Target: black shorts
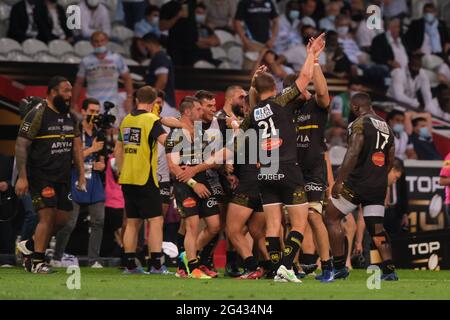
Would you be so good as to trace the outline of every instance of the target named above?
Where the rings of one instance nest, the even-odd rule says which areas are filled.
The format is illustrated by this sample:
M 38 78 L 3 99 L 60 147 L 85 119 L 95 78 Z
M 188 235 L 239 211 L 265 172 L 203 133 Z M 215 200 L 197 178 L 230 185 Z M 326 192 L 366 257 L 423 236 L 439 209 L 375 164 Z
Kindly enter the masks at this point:
M 252 209 L 255 212 L 263 212 L 261 197 L 260 192 L 258 185 L 258 180 L 255 181 L 255 175 L 258 173 L 251 173 L 252 175 L 250 178 L 249 174 L 244 173 L 239 176 L 239 183 L 230 200 L 230 202 L 240 205 L 244 207 Z
M 30 192 L 32 199 L 33 206 L 36 211 L 47 208 L 56 208 L 63 211 L 72 211 L 73 207 L 71 193 L 71 186 L 70 182 L 62 183 L 52 182 L 43 180 L 36 178 L 32 178 L 29 180 L 30 186 Z
M 346 181 L 344 184 L 342 195 L 343 198 L 356 205 L 368 206 L 373 205 L 380 205 L 384 206 L 386 195 L 387 187 L 381 188 L 377 188 L 375 187 L 371 190 L 366 190 L 363 188 L 357 188 L 351 181 Z
M 325 198 L 325 192 L 327 188 L 327 183 L 326 170 L 325 163 L 320 163 L 310 168 L 302 168 L 302 173 L 304 178 L 305 184 L 305 191 L 309 202 L 322 202 Z
M 217 173 L 216 171 L 212 170 L 207 170 L 206 175 L 208 184 L 213 196 L 216 197 L 218 202 L 222 203 L 226 201 L 226 197 L 223 186 L 222 181 L 222 176 Z
M 200 218 L 203 218 L 219 214 L 218 200 L 216 196 L 211 195 L 210 197 L 205 199 L 201 199 L 187 184 L 178 182 L 174 182 L 174 193 L 177 205 L 180 215 L 184 218 L 196 215 L 199 215 Z M 210 186 L 206 184 L 206 185 L 211 192 Z
M 121 228 L 123 223 L 124 209 L 122 208 L 117 208 L 105 207 L 105 227 L 103 227 L 107 230 L 115 231 Z
M 168 180 L 167 182 L 159 182 L 159 186 L 160 194 L 162 199 L 162 203 L 165 204 L 170 204 L 171 196 L 171 184 Z
M 126 184 L 122 185 L 122 189 L 125 201 L 125 206 L 127 218 L 146 219 L 157 217 L 163 215 L 162 206 L 162 201 L 160 191 L 153 181 L 151 176 L 146 185 L 142 186 L 136 185 L 130 185 Z
M 304 181 L 300 167 L 296 164 L 280 164 L 278 171 L 273 174 L 258 173 L 258 182 L 263 205 L 278 204 L 283 204 L 287 206 L 297 205 L 307 203 L 307 199 L 304 187 Z

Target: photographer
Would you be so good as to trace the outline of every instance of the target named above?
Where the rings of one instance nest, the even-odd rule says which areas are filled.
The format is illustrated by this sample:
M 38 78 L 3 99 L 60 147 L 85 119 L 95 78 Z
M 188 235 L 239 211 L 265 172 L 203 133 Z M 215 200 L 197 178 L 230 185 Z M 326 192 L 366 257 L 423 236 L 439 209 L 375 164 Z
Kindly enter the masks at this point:
M 54 76 L 49 82 L 46 99 L 27 113 L 21 124 L 16 142 L 16 159 L 19 179 L 15 185 L 16 194 L 20 197 L 27 193 L 29 187 L 35 209 L 39 216 L 39 222 L 36 228 L 32 239 L 18 243 L 18 249 L 31 263 L 26 263 L 26 270 L 33 273 L 46 274 L 53 272 L 52 268 L 45 262 L 45 251 L 52 235 L 60 228 L 64 226 L 70 217 L 69 213 L 73 208 L 70 199 L 70 184 L 72 165 L 72 160 L 79 173 L 78 188 L 84 190 L 86 186 L 79 128 L 75 117 L 69 112 L 72 93 L 72 86 L 68 80 L 59 76 Z
M 77 172 L 72 169 L 72 197 L 74 210 L 69 221 L 64 228 L 59 231 L 56 237 L 56 243 L 54 257 L 50 264 L 54 267 L 62 267 L 61 259 L 71 234 L 75 228 L 78 218 L 80 210 L 80 205 L 87 205 L 90 217 L 89 223 L 90 231 L 88 250 L 88 263 L 93 268 L 103 268 L 98 258 L 100 251 L 103 234 L 105 203 L 105 193 L 100 172 L 104 171 L 105 167 L 105 156 L 101 155 L 104 147 L 104 141 L 99 140 L 97 130 L 94 124 L 99 117 L 100 108 L 100 104 L 98 100 L 92 98 L 88 98 L 83 101 L 81 113 L 83 118 L 81 129 L 81 137 L 85 171 L 84 175 L 87 182 L 87 192 L 81 192 L 76 188 L 75 183 L 78 177 Z

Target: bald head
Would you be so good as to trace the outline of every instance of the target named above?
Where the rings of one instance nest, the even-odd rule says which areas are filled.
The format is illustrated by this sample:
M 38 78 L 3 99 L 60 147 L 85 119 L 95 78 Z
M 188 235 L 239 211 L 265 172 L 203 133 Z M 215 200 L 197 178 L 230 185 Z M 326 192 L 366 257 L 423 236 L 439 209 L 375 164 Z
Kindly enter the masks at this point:
M 372 102 L 370 96 L 366 93 L 362 92 L 358 92 L 352 96 L 350 103 L 352 111 L 358 118 L 361 114 L 371 110 L 372 108 Z
M 225 94 L 225 104 L 224 106 L 225 108 L 234 106 L 238 106 L 242 107 L 244 103 L 244 101 L 243 100 L 246 94 L 245 90 L 240 86 L 231 86 L 226 89 Z

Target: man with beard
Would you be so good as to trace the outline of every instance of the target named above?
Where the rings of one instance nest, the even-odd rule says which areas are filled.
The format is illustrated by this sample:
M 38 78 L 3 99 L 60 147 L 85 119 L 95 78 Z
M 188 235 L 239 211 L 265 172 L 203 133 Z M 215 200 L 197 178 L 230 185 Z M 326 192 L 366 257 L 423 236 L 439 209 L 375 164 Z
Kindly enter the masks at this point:
M 70 191 L 72 161 L 74 162 L 79 174 L 77 186 L 80 190 L 86 190 L 86 181 L 84 173 L 84 166 L 79 127 L 75 118 L 69 111 L 72 94 L 72 86 L 68 80 L 59 76 L 51 78 L 48 87 L 46 99 L 28 112 L 21 124 L 16 144 L 16 159 L 19 177 L 15 187 L 17 196 L 23 196 L 30 187 L 34 207 L 39 216 L 39 221 L 32 239 L 18 243 L 18 250 L 28 258 L 32 256 L 25 265 L 27 271 L 35 273 L 47 274 L 53 272 L 51 267 L 45 262 L 45 251 L 52 235 L 59 229 L 64 226 L 69 218 L 69 212 L 73 210 Z

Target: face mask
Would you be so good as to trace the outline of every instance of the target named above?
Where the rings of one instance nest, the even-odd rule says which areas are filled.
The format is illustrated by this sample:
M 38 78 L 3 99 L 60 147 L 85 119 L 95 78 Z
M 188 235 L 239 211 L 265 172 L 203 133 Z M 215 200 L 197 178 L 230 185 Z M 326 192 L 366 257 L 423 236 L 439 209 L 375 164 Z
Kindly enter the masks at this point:
M 99 47 L 95 47 L 93 53 L 94 51 L 94 54 L 98 55 L 103 54 L 107 52 L 107 48 L 106 46 L 103 46 Z
M 68 101 L 64 100 L 64 98 L 60 95 L 56 95 L 53 100 L 53 104 L 58 111 L 58 112 L 63 113 L 68 113 L 70 109 L 70 106 Z
M 159 24 L 159 17 L 155 16 L 153 18 L 152 16 L 151 24 L 154 26 L 158 26 Z
M 196 14 L 196 22 L 200 24 L 201 24 L 205 23 L 206 19 L 206 15 L 204 14 Z
M 434 21 L 435 17 L 433 13 L 425 13 L 424 16 L 425 21 L 429 23 L 432 23 Z
M 430 132 L 429 131 L 428 127 L 423 127 L 419 129 L 419 135 L 424 138 L 430 138 L 431 136 Z
M 96 8 L 99 5 L 100 1 L 101 0 L 87 0 L 87 5 L 92 8 Z
M 342 27 L 338 27 L 337 30 L 336 30 L 339 36 L 343 36 L 347 35 L 349 31 L 349 27 L 347 26 L 340 26 Z
M 336 17 L 337 16 L 333 16 L 331 15 L 327 17 L 327 19 L 333 22 L 335 21 Z
M 244 117 L 244 114 L 242 108 L 239 104 L 233 104 L 232 106 L 232 110 L 235 115 L 239 117 Z
M 293 10 L 289 12 L 289 17 L 292 21 L 293 20 L 299 19 L 300 15 L 300 12 L 297 10 Z
M 404 126 L 405 125 L 401 124 L 398 123 L 394 125 L 393 130 L 395 133 L 399 134 L 403 132 L 404 130 Z

